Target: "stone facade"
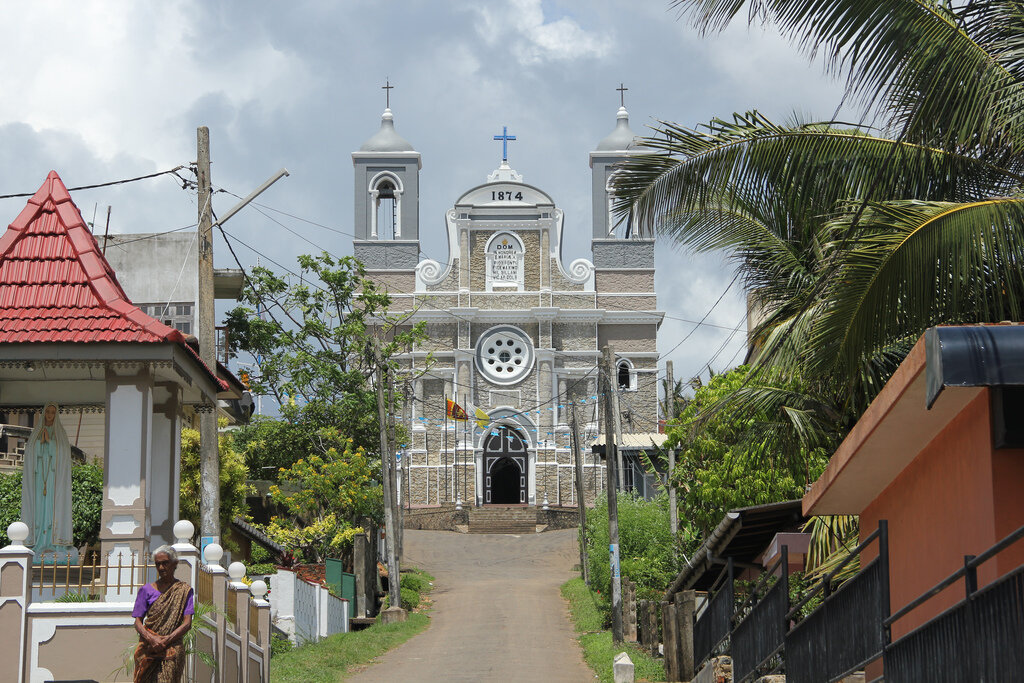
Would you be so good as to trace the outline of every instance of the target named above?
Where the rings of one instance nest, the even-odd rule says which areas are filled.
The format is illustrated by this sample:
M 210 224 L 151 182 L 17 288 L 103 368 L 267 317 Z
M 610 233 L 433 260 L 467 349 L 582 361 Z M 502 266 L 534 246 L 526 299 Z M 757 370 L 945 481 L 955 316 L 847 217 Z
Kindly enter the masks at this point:
M 606 486 L 605 460 L 589 446 L 604 429 L 597 370 L 602 345 L 613 343 L 617 357 L 616 381 L 621 382 L 620 406 L 624 432 L 658 432 L 657 369 L 657 333 L 662 317 L 654 293 L 654 248 L 651 240 L 617 238 L 604 233 L 604 217 L 594 215 L 594 260 L 578 259 L 566 265 L 560 258 L 564 214 L 546 192 L 527 184 L 504 162 L 483 184 L 465 192 L 444 215 L 450 254 L 444 263 L 409 256 L 419 250 L 418 218 L 409 214 L 418 206 L 418 152 L 373 149 L 374 137 L 353 158 L 357 173 L 357 220 L 372 221 L 366 210 L 380 200 L 373 187 L 359 185 L 379 160 L 402 171 L 401 222 L 404 230 L 400 240 L 356 239 L 355 254 L 372 259 L 370 275 L 392 294 L 394 310 L 413 311 L 411 322 L 425 321 L 428 336 L 400 361 L 414 389 L 404 413 L 410 436 L 401 453 L 402 499 L 418 506 L 438 506 L 461 500 L 466 506 L 501 503 L 561 506 L 579 505 L 570 421 L 574 405 L 586 503 L 591 505 Z M 605 151 L 593 167 L 603 193 L 608 164 L 626 152 Z M 452 400 L 468 412 L 472 420 L 457 422 L 446 418 L 446 400 Z M 355 228 L 355 235 L 372 235 L 381 218 Z M 595 206 L 608 204 L 608 196 L 595 197 Z

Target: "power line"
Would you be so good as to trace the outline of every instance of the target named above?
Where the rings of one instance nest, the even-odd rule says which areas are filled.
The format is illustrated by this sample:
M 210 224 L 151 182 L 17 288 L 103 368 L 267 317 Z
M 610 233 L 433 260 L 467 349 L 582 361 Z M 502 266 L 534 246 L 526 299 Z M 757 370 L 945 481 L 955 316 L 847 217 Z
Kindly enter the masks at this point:
M 170 174 L 174 175 L 184 182 L 186 182 L 177 175 L 177 171 L 184 169 L 185 165 L 180 165 L 171 169 L 154 173 L 131 178 L 95 184 L 67 188 L 69 192 L 105 187 L 134 182 Z M 35 192 L 28 193 L 21 193 L 4 195 L 0 195 L 0 199 L 27 197 L 35 196 Z

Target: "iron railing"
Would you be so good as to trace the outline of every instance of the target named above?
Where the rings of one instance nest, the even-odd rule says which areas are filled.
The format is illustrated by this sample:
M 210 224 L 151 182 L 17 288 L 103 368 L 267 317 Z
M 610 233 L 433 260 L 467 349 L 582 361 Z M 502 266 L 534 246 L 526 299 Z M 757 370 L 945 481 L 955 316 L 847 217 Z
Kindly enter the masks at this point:
M 740 683 L 755 675 L 759 669 L 783 651 L 788 622 L 787 615 L 789 606 L 788 547 L 784 545 L 778 560 L 766 570 L 751 591 L 750 595 L 737 611 L 738 622 L 732 631 L 731 644 L 734 680 Z M 778 570 L 778 580 L 768 585 Z M 773 671 L 780 667 L 774 666 Z
M 1001 681 L 1018 680 L 1024 670 L 1024 566 L 1019 567 L 978 591 L 977 568 L 982 564 L 1024 537 L 1023 526 L 978 556 L 965 556 L 964 566 L 883 621 L 887 628 L 962 579 L 966 598 L 887 646 L 884 659 L 885 680 L 895 683 L 926 680 L 938 683 L 958 681 Z
M 98 600 L 107 595 L 134 594 L 144 585 L 156 577 L 155 566 L 150 555 L 139 557 L 132 553 L 119 553 L 116 562 L 103 562 L 96 552 L 80 558 L 80 562 L 73 563 L 68 555 L 63 562 L 56 561 L 56 554 L 45 552 L 40 554 L 40 563 L 33 568 L 32 590 L 44 599 L 48 594 L 55 599 L 71 593 L 77 593 L 85 599 Z
M 701 664 L 711 656 L 722 641 L 730 634 L 734 603 L 734 569 L 731 557 L 709 593 L 707 606 L 695 621 L 693 633 L 694 659 L 699 670 Z
M 887 642 L 887 632 L 884 623 L 889 614 L 889 568 L 887 523 L 882 519 L 878 528 L 850 553 L 834 570 L 821 579 L 786 616 L 787 620 L 795 619 L 802 607 L 820 593 L 825 597 L 822 604 L 787 633 L 785 638 L 786 676 L 789 683 L 815 683 L 838 680 L 882 656 Z M 834 592 L 831 588 L 833 579 L 854 557 L 858 557 L 872 543 L 878 541 L 878 556 Z

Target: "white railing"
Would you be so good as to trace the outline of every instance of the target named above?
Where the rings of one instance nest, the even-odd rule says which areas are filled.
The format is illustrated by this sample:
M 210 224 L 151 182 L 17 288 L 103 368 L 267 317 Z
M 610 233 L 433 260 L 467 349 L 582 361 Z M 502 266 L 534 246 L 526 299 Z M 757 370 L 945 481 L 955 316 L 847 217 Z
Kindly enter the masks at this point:
M 4 621 L 4 638 L 0 639 L 0 680 L 31 682 L 53 680 L 108 679 L 125 664 L 125 656 L 138 641 L 132 616 L 132 601 L 41 602 L 33 595 L 42 586 L 33 586 L 34 552 L 23 544 L 29 534 L 27 526 L 17 521 L 7 528 L 12 544 L 0 549 L 0 604 Z M 224 551 L 214 544 L 206 547 L 205 566 L 200 563 L 198 550 L 190 543 L 195 529 L 188 521 L 179 521 L 174 527 L 178 560 L 177 576 L 197 589 L 197 599 L 207 599 L 216 611 L 200 618 L 196 649 L 207 654 L 217 665 L 212 667 L 192 652 L 187 668 L 189 681 L 232 683 L 269 683 L 270 635 L 270 603 L 263 599 L 268 589 L 263 581 L 244 584 L 245 566 L 235 562 L 226 570 L 218 565 Z M 98 594 L 94 582 L 82 580 L 72 588 L 69 577 L 58 575 L 57 580 L 50 579 L 47 587 L 82 593 L 82 597 Z M 131 569 L 148 571 L 145 561 Z M 123 588 L 133 591 L 137 582 L 131 582 Z M 96 574 L 112 569 L 108 565 Z

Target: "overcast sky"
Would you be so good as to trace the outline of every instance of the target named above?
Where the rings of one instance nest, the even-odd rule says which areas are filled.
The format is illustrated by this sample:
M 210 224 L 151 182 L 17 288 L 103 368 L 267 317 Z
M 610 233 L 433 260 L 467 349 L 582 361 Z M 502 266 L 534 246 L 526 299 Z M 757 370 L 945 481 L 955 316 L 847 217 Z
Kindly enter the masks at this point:
M 6 2 L 0 5 L 0 70 L 4 86 L 0 106 L 0 195 L 35 191 L 52 168 L 71 187 L 127 178 L 188 164 L 196 158 L 196 126 L 210 127 L 213 184 L 243 196 L 283 166 L 292 173 L 261 196 L 259 202 L 346 233 L 352 231 L 352 152 L 377 131 L 384 104 L 383 81 L 389 77 L 396 128 L 422 155 L 420 218 L 422 249 L 431 258 L 445 259 L 443 214 L 463 191 L 482 182 L 501 160 L 500 143 L 491 140 L 505 125 L 518 141 L 509 144 L 510 163 L 528 182 L 548 192 L 565 212 L 564 261 L 589 255 L 591 230 L 589 151 L 614 128 L 621 81 L 627 86 L 626 103 L 636 133 L 662 118 L 690 126 L 756 108 L 774 119 L 833 117 L 842 89 L 777 35 L 737 25 L 721 35 L 703 37 L 661 0 L 378 1 L 96 2 Z M 657 289 L 665 317 L 658 348 L 675 362 L 677 378 L 723 369 L 742 359 L 743 334 L 705 326 L 680 343 L 726 288 L 734 273 L 718 255 L 693 256 L 665 242 L 658 250 Z M 159 232 L 195 224 L 196 197 L 167 175 L 153 180 L 72 193 L 87 222 L 96 214 L 101 231 L 108 206 L 112 206 L 110 232 Z M 227 231 L 293 269 L 296 255 L 325 249 L 337 255 L 352 253 L 350 237 L 277 214 L 279 220 L 313 244 L 300 240 L 250 207 L 225 224 Z M 708 323 L 728 328 L 743 323 L 743 293 L 734 288 L 708 317 Z M 13 221 L 25 199 L 0 199 L 0 225 Z M 218 241 L 214 253 L 217 267 L 235 267 L 229 252 Z M 256 262 L 256 254 L 240 244 L 235 249 L 246 268 Z M 222 215 L 236 200 L 219 193 L 213 207 Z

